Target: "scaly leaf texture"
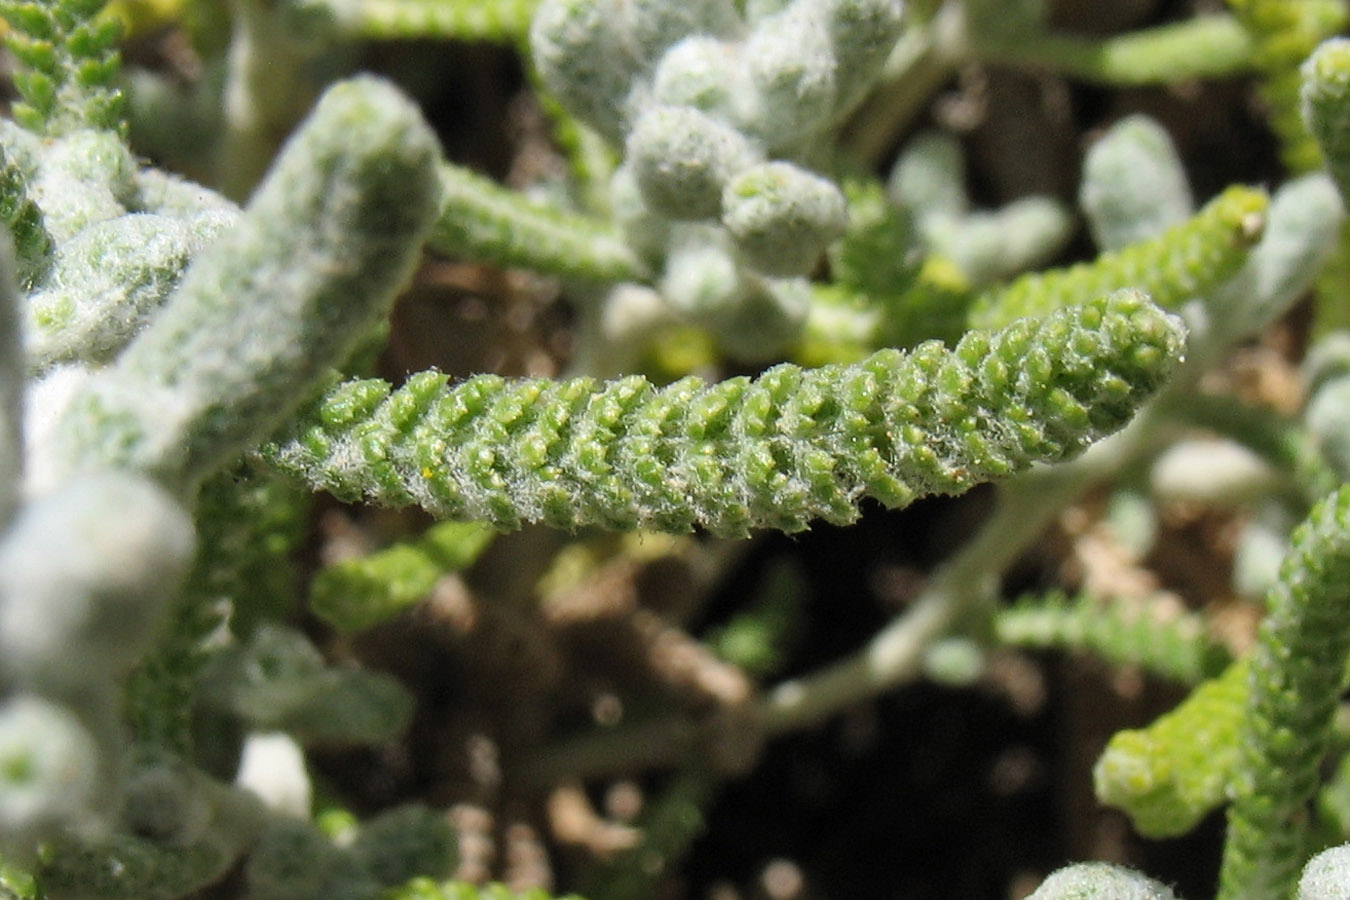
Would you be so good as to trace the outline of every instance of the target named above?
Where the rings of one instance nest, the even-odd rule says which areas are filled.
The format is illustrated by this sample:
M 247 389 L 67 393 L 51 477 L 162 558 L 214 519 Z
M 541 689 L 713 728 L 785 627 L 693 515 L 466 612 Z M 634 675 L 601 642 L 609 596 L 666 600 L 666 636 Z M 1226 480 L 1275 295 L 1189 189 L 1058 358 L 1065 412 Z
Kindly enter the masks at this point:
M 428 239 L 428 247 L 440 253 L 474 258 L 580 280 L 603 283 L 643 279 L 646 270 L 618 234 L 610 230 L 606 223 L 536 203 L 483 177 L 449 164 L 440 167 L 441 211 Z
M 847 228 L 840 239 L 828 249 L 832 282 L 862 293 L 894 294 L 904 290 L 917 276 L 923 255 L 910 217 L 890 202 L 883 184 L 876 179 L 856 177 L 845 180 L 841 185 L 848 204 Z
M 416 502 L 438 517 L 487 521 L 506 530 L 534 520 L 569 529 L 587 526 L 685 532 L 699 525 L 719 535 L 742 535 L 759 526 L 799 532 L 816 519 L 851 523 L 865 495 L 897 508 L 924 494 L 961 492 L 983 481 L 1019 472 L 1036 461 L 1064 459 L 1123 424 L 1143 400 L 1164 382 L 1182 346 L 1182 328 L 1136 292 L 1122 292 L 1038 320 L 1028 319 L 997 333 L 969 332 L 953 350 L 931 341 L 910 352 L 882 350 L 860 363 L 805 370 L 784 363 L 754 379 L 734 378 L 711 386 L 691 376 L 659 389 L 637 375 L 602 384 L 588 378 L 561 381 L 508 379 L 486 374 L 451 387 L 439 372 L 420 373 L 394 394 L 383 381 L 352 382 L 327 395 L 305 428 L 263 452 L 275 466 L 346 499 L 398 505 Z
M 1152 240 L 1140 242 L 1069 268 L 1029 274 L 977 298 L 971 311 L 970 327 L 983 328 L 998 327 L 1018 317 L 1041 314 L 1125 287 L 1134 287 L 1145 292 L 1163 308 L 1175 308 L 1188 299 L 1202 295 L 1230 278 L 1245 261 L 1248 249 L 1262 236 L 1269 197 L 1262 190 L 1233 185 L 1205 206 L 1195 217 Z
M 1320 172 L 1292 179 L 1280 186 L 1271 199 L 1260 243 L 1251 252 L 1237 274 L 1201 299 L 1209 321 L 1204 339 L 1193 341 L 1188 356 L 1194 371 L 1202 371 L 1217 362 L 1216 356 L 1240 341 L 1256 335 L 1291 308 L 1310 288 L 1333 251 L 1338 230 L 1344 218 L 1344 209 L 1331 178 Z
M 1262 75 L 1260 90 L 1269 112 L 1271 126 L 1280 142 L 1283 161 L 1293 173 L 1304 173 L 1320 167 L 1321 156 L 1300 113 L 1300 76 L 1298 67 L 1320 42 L 1342 30 L 1350 21 L 1350 8 L 1344 0 L 1228 0 L 1228 5 L 1255 42 L 1253 61 Z
M 97 16 L 106 0 L 5 0 L 0 3 L 0 15 L 8 24 L 7 45 L 21 66 L 13 78 L 23 100 L 14 107 L 14 116 L 22 125 L 42 135 L 56 136 L 83 129 L 109 130 L 125 135 L 124 98 L 116 83 L 121 67 L 116 45 L 121 33 L 118 20 Z
M 353 631 L 369 627 L 394 616 L 426 597 L 442 575 L 468 567 L 488 545 L 494 532 L 478 523 L 445 522 L 433 526 L 416 540 L 401 543 L 364 557 L 340 561 L 318 572 L 312 582 L 309 607 L 314 613 L 339 629 Z
M 879 347 L 910 348 L 926 340 L 936 339 L 953 346 L 966 328 L 967 309 L 974 295 L 964 276 L 949 260 L 929 256 L 912 283 L 894 294 L 863 292 L 838 284 L 811 284 L 812 302 L 794 359 L 808 365 L 857 361 Z
M 966 307 L 971 296 L 964 279 L 951 263 L 930 258 L 925 261 L 910 215 L 891 202 L 883 185 L 875 179 L 851 178 L 842 185 L 848 201 L 848 225 L 844 235 L 828 249 L 832 283 L 811 285 L 814 294 L 797 359 L 808 364 L 855 361 L 880 346 L 908 347 L 935 337 L 953 345 L 965 329 Z
M 1001 642 L 1024 647 L 1055 648 L 1091 652 L 1116 665 L 1136 665 L 1152 673 L 1184 683 L 1195 683 L 1216 675 L 1231 661 L 1228 650 L 1207 635 L 1203 617 L 1179 611 L 1163 603 L 1135 604 L 1107 601 L 1091 596 L 1070 597 L 1060 592 L 1045 596 L 1026 596 L 1007 608 L 999 610 L 994 619 L 995 634 Z
M 1248 667 L 1245 661 L 1232 664 L 1223 674 L 1197 687 L 1184 702 L 1143 729 L 1120 731 L 1112 737 L 1094 768 L 1094 788 L 1099 801 L 1127 813 L 1138 833 L 1155 839 L 1187 833 L 1208 813 L 1222 804 L 1236 773 L 1239 760 L 1238 739 L 1248 693 Z
M 354 3 L 333 2 L 334 11 L 349 33 L 367 38 L 392 39 L 426 39 L 488 41 L 522 44 L 528 35 L 529 25 L 539 0 L 358 0 Z
M 1292 546 L 1281 567 L 1280 582 L 1267 599 L 1268 610 L 1251 659 L 1250 698 L 1239 738 L 1239 771 L 1228 816 L 1228 833 L 1220 876 L 1219 900 L 1274 900 L 1291 895 L 1306 851 L 1306 805 L 1316 790 L 1329 740 L 1350 643 L 1350 489 L 1347 484 L 1318 504 L 1291 537 Z

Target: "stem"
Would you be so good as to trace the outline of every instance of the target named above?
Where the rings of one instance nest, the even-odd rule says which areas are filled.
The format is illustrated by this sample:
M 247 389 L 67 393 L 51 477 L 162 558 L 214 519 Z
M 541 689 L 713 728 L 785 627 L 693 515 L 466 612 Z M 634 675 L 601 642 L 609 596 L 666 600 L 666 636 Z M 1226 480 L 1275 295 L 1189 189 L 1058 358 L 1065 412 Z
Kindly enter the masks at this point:
M 1079 461 L 1050 469 L 1037 470 L 1004 488 L 995 511 L 976 536 L 944 564 L 908 611 L 876 635 L 860 652 L 811 675 L 783 683 L 770 692 L 760 706 L 761 721 L 768 737 L 815 725 L 847 707 L 918 678 L 925 649 L 971 609 L 990 596 L 1002 571 L 1039 537 L 1043 529 L 1064 506 L 1089 485 Z

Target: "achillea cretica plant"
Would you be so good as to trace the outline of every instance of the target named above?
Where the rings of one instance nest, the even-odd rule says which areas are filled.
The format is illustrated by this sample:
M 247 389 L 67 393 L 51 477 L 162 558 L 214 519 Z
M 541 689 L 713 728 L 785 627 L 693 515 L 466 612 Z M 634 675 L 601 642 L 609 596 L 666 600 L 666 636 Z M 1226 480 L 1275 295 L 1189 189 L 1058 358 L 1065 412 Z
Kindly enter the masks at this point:
M 676 771 L 636 825 L 586 821 L 592 856 L 575 886 L 591 900 L 649 897 L 693 842 L 722 782 L 752 767 L 764 743 L 926 675 L 949 685 L 972 681 L 995 649 L 1062 646 L 1197 685 L 1189 699 L 1150 726 L 1117 734 L 1096 765 L 1097 792 L 1150 836 L 1178 835 L 1228 805 L 1220 900 L 1350 897 L 1339 780 L 1322 781 L 1348 746 L 1335 718 L 1350 648 L 1349 350 L 1333 314 L 1320 312 L 1303 412 L 1286 417 L 1200 389 L 1228 357 L 1336 271 L 1350 161 L 1350 42 L 1326 38 L 1347 20 L 1342 0 L 1232 0 L 1231 11 L 1096 40 L 1054 30 L 1037 2 L 854 0 L 293 0 L 165 7 L 165 20 L 195 40 L 205 76 L 188 92 L 119 59 L 119 14 L 96 0 L 2 0 L 18 100 L 0 128 L 0 897 L 78 898 L 451 898 L 522 896 L 473 870 L 473 819 L 437 792 L 370 810 L 310 770 L 331 748 L 372 747 L 417 766 L 406 735 L 441 728 L 443 682 L 412 685 L 359 661 L 361 634 L 390 628 L 419 660 L 421 643 L 461 639 L 456 690 L 510 691 L 504 672 L 529 672 L 536 692 L 505 716 L 525 745 L 475 756 L 483 783 L 587 807 L 579 782 L 644 768 Z M 957 140 L 932 130 L 905 141 L 885 178 L 874 145 L 894 142 L 945 76 L 972 61 L 1034 66 L 1109 87 L 1257 74 L 1293 176 L 1270 190 L 1235 183 L 1199 208 L 1168 132 L 1142 115 L 1115 122 L 1087 151 L 1079 200 L 1098 256 L 1052 268 L 1075 229 L 1067 204 L 1046 195 L 976 210 Z M 785 564 L 722 629 L 706 632 L 635 599 L 644 566 L 683 565 L 693 595 L 728 572 L 737 539 L 837 525 L 998 480 L 993 512 L 926 577 L 902 613 L 851 657 L 769 684 L 801 625 L 800 578 Z M 1129 608 L 1117 597 L 1055 591 L 998 609 L 997 582 L 1052 521 L 1092 489 L 1110 490 L 1121 533 L 1145 543 L 1156 512 L 1136 483 L 1152 467 L 1155 489 L 1215 504 L 1238 492 L 1252 510 L 1237 567 L 1267 610 L 1253 648 L 1235 658 L 1197 613 L 1175 613 L 1161 595 Z M 416 103 L 391 81 L 370 75 L 310 82 L 355 40 L 492 39 L 526 48 L 569 172 L 565 181 L 529 197 L 450 161 Z M 442 256 L 556 277 L 574 308 L 574 347 L 565 377 L 369 375 L 391 311 L 422 261 Z M 544 711 L 573 674 L 563 639 L 603 615 L 618 623 L 610 638 L 638 648 L 657 687 L 609 699 L 607 726 L 569 736 Z M 418 508 L 438 521 L 373 553 L 303 554 L 315 491 L 349 504 Z M 1174 898 L 1172 888 L 1119 864 L 1087 861 L 1050 874 L 1033 898 Z M 1187 469 L 1199 428 L 1227 447 L 1226 464 Z M 145 163 L 139 152 L 189 165 L 209 186 Z M 678 334 L 701 347 L 679 365 Z M 496 557 L 496 580 L 469 577 Z M 652 717 L 621 722 L 628 701 Z

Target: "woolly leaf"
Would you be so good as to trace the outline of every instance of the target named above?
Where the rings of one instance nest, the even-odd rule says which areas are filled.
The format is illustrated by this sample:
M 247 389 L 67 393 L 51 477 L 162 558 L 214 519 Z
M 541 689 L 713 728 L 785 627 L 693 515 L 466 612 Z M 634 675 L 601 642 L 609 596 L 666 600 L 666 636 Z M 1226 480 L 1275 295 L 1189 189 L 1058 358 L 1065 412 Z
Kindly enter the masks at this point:
M 1306 865 L 1300 879 L 1298 889 L 1298 900 L 1340 900 L 1350 894 L 1350 843 L 1326 850 L 1313 857 Z
M 1150 239 L 1191 217 L 1193 210 L 1193 200 L 1184 168 L 1170 136 L 1158 123 L 1144 115 L 1133 115 L 1117 123 L 1091 147 L 1085 158 L 1079 198 L 1095 242 L 1101 250 L 1116 250 L 1136 242 Z
M 484 520 L 504 529 L 539 520 L 565 529 L 586 526 L 683 532 L 699 525 L 721 535 L 745 535 L 751 528 L 805 529 L 814 519 L 853 522 L 863 495 L 897 508 L 929 493 L 959 493 L 982 481 L 1009 475 L 1039 460 L 1062 460 L 1127 421 L 1139 403 L 1164 381 L 1181 347 L 1181 328 L 1136 293 L 1124 292 L 1040 319 L 1023 320 L 998 333 L 970 332 L 952 350 L 930 341 L 909 353 L 885 349 L 858 364 L 803 370 L 785 363 L 755 379 L 736 378 L 710 386 L 691 376 L 659 390 L 637 375 L 601 385 L 587 378 L 559 382 L 479 376 L 452 387 L 437 373 L 422 373 L 346 427 L 327 425 L 326 401 L 292 437 L 265 449 L 265 456 L 278 468 L 347 499 L 397 504 L 418 503 L 437 516 Z M 345 405 L 353 386 L 329 395 Z
M 45 477 L 60 479 L 64 467 L 109 463 L 152 472 L 177 489 L 190 489 L 259 437 L 276 428 L 386 311 L 394 295 L 411 273 L 434 213 L 436 140 L 414 106 L 388 84 L 366 76 L 333 86 L 287 145 L 237 224 L 195 257 L 163 309 L 107 370 L 73 401 L 60 423 L 63 458 L 53 460 Z

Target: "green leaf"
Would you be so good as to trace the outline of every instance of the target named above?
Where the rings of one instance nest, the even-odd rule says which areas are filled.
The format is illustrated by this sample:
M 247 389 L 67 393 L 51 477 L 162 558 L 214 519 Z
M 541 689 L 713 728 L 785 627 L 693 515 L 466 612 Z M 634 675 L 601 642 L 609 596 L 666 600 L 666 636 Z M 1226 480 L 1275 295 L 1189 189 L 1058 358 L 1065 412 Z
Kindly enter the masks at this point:
M 417 503 L 439 517 L 486 521 L 502 529 L 537 520 L 568 529 L 590 526 L 684 532 L 700 526 L 720 535 L 743 535 L 755 527 L 799 532 L 817 518 L 840 523 L 856 520 L 864 495 L 898 508 L 927 493 L 956 493 L 1043 461 L 1065 459 L 1126 422 L 1140 403 L 1164 382 L 1182 348 L 1181 327 L 1136 293 L 1124 292 L 1039 319 L 1023 320 L 999 332 L 970 332 L 953 350 L 931 341 L 908 353 L 885 349 L 859 363 L 805 370 L 784 363 L 753 380 L 739 377 L 710 386 L 691 376 L 659 389 L 637 375 L 610 382 L 514 380 L 484 374 L 454 386 L 434 371 L 417 375 L 359 422 L 338 429 L 325 424 L 325 401 L 289 439 L 264 449 L 273 465 L 345 499 L 395 504 Z M 330 395 L 349 405 L 351 387 Z

